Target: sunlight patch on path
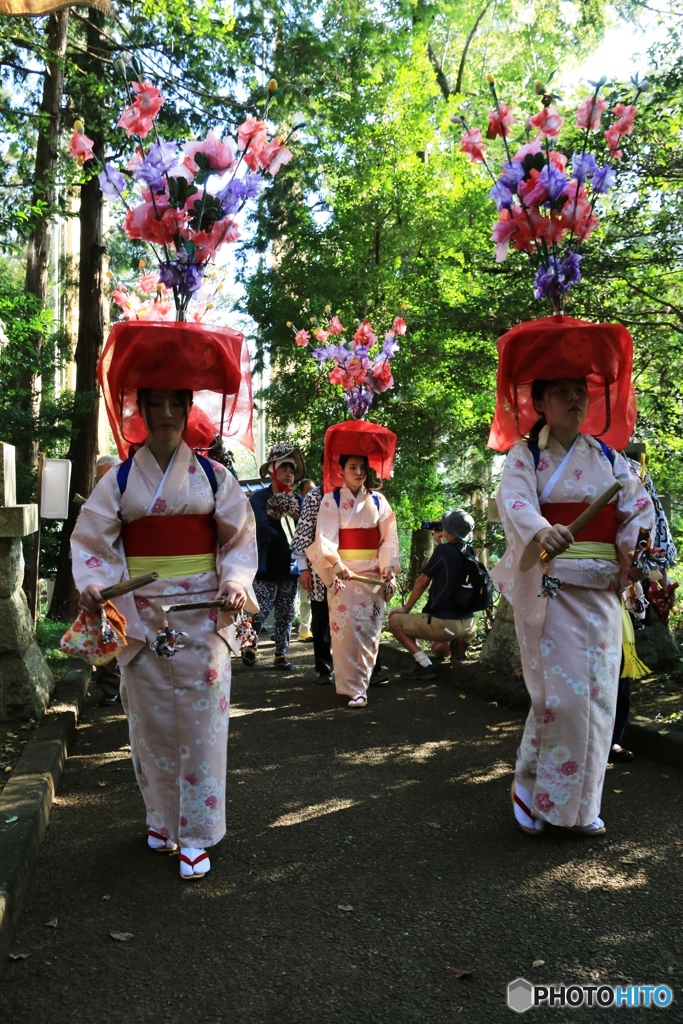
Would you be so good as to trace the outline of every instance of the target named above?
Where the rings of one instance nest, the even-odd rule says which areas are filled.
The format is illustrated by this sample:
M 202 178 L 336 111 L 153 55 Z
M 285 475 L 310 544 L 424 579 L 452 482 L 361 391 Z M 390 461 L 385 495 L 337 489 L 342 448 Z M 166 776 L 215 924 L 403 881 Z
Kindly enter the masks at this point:
M 330 799 L 330 800 L 317 804 L 307 806 L 280 817 L 270 824 L 270 828 L 280 827 L 303 823 L 308 821 L 356 806 L 360 802 L 352 799 Z

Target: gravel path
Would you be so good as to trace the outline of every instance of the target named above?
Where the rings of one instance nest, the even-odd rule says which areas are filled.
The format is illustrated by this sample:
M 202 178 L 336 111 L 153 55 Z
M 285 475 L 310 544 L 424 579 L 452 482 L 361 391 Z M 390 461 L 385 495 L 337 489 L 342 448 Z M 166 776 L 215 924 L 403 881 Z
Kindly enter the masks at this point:
M 125 718 L 88 700 L 73 757 L 69 759 L 12 953 L 31 954 L 6 964 L 1 984 L 0 1020 L 20 1024 L 202 1024 L 323 1024 L 433 1024 L 463 1020 L 484 1024 L 516 1019 L 504 1004 L 507 983 L 520 975 L 536 983 L 667 983 L 673 988 L 676 1004 L 662 1011 L 662 1020 L 683 1022 L 683 927 L 681 919 L 681 870 L 683 866 L 682 772 L 646 759 L 609 770 L 603 807 L 609 835 L 592 841 L 553 829 L 537 840 L 525 837 L 512 823 L 508 785 L 522 716 L 462 694 L 449 684 L 418 686 L 400 679 L 372 691 L 368 709 L 350 712 L 330 688 L 313 685 L 311 647 L 296 643 L 290 650 L 298 670 L 288 676 L 271 670 L 269 653 L 258 671 L 235 667 L 228 781 L 229 834 L 212 856 L 213 869 L 204 881 L 181 883 L 176 859 L 146 851 L 142 805 L 131 769 Z M 530 1020 L 576 1021 L 577 1010 L 532 1010 Z M 579 1011 L 579 1019 L 612 1020 L 615 1010 Z M 111 932 L 132 934 L 129 941 L 113 941 Z

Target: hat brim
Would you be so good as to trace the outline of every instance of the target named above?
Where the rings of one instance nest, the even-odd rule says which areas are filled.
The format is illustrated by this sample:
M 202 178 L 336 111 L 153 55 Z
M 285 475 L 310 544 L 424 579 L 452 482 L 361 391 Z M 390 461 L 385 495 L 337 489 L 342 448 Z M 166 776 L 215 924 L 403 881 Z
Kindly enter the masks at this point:
M 292 448 L 273 459 L 269 460 L 262 465 L 259 470 L 259 474 L 262 480 L 268 479 L 269 471 L 268 467 L 274 462 L 278 462 L 290 458 L 294 459 L 295 465 L 295 481 L 301 480 L 305 475 L 305 465 L 301 454 L 298 448 Z

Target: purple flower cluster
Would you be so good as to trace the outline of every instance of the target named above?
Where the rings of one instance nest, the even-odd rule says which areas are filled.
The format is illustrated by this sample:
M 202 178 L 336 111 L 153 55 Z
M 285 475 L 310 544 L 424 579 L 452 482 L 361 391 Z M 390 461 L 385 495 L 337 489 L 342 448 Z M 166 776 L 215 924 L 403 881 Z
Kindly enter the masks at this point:
M 151 146 L 147 154 L 135 170 L 134 177 L 136 181 L 143 182 L 155 193 L 163 192 L 165 188 L 164 175 L 177 165 L 176 144 L 162 141 Z
M 374 390 L 357 386 L 352 390 L 344 393 L 344 399 L 351 414 L 354 419 L 360 419 L 367 413 L 373 402 L 374 396 Z
M 221 202 L 225 216 L 230 216 L 235 214 L 243 203 L 257 196 L 263 187 L 263 177 L 258 174 L 250 174 L 241 179 L 234 178 L 220 191 L 216 193 L 216 198 Z
M 548 266 L 541 266 L 538 270 L 534 282 L 534 295 L 536 299 L 548 298 L 557 299 L 581 279 L 580 264 L 582 256 L 570 250 L 561 260 L 555 256 L 550 256 Z
M 168 262 L 159 262 L 159 281 L 165 286 L 183 294 L 194 294 L 201 287 L 204 270 L 204 265 L 184 263 L 176 259 Z

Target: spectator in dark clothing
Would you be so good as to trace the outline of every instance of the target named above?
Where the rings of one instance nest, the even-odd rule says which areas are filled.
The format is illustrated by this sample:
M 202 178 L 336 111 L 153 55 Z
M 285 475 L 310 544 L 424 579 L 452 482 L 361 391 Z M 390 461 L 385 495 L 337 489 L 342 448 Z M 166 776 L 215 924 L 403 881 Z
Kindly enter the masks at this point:
M 464 614 L 454 607 L 453 598 L 463 584 L 463 560 L 462 549 L 471 538 L 474 520 L 463 509 L 455 509 L 443 517 L 444 542 L 437 546 L 417 580 L 404 606 L 390 612 L 389 629 L 400 643 L 411 653 L 417 663 L 408 677 L 429 680 L 438 679 L 438 671 L 426 653 L 416 641 L 420 639 L 444 642 L 461 641 L 464 645 L 476 637 L 476 624 L 472 613 Z M 431 584 L 428 602 L 429 613 L 414 613 L 410 610 Z
M 300 570 L 290 547 L 295 525 L 299 518 L 302 502 L 302 497 L 291 490 L 294 482 L 302 478 L 305 471 L 300 451 L 285 443 L 271 446 L 267 461 L 260 469 L 262 479 L 269 477 L 270 485 L 254 493 L 250 499 L 256 522 L 259 567 L 254 582 L 254 590 L 259 606 L 259 612 L 253 616 L 252 624 L 258 638 L 264 621 L 273 608 L 275 616 L 275 651 L 274 668 L 290 672 L 294 666 L 286 657 L 295 610 L 295 600 Z M 257 656 L 258 639 L 255 646 L 244 651 L 242 661 L 247 666 L 253 666 Z M 293 508 L 283 515 L 283 506 L 288 499 Z

